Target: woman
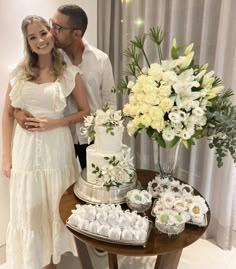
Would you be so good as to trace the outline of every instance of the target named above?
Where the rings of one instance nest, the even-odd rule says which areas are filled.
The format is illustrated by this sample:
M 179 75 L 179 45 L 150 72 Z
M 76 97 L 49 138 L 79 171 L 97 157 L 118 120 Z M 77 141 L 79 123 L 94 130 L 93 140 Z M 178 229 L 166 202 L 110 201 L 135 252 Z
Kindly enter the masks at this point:
M 83 117 L 89 114 L 89 107 L 87 97 L 77 67 L 71 66 L 66 66 L 60 53 L 54 46 L 54 42 L 47 22 L 39 16 L 27 16 L 22 23 L 22 28 L 25 44 L 25 56 L 23 62 L 17 66 L 10 75 L 10 80 L 6 95 L 2 121 L 3 139 L 3 150 L 2 167 L 4 175 L 10 178 L 10 220 L 7 231 L 7 262 L 11 264 L 11 268 L 26 269 L 56 268 L 54 264 L 59 263 L 62 253 L 70 251 L 77 256 L 74 240 L 64 226 L 59 215 L 59 201 L 62 194 L 78 178 L 78 169 L 74 154 L 73 142 L 68 125 L 83 121 Z M 27 131 L 17 124 L 13 136 L 14 108 L 26 109 L 32 116 L 26 121 Z M 66 97 L 72 94 L 79 112 L 64 117 L 64 111 L 66 104 Z

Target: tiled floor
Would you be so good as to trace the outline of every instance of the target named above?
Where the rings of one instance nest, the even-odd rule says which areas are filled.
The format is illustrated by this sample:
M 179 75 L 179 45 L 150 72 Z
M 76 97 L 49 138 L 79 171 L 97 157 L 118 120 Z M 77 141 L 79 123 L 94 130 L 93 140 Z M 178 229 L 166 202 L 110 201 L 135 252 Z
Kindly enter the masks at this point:
M 236 251 L 235 247 L 232 251 L 225 251 L 210 242 L 206 240 L 201 239 L 196 242 L 188 247 L 184 249 L 178 268 L 179 269 L 236 269 Z M 118 261 L 119 265 L 119 269 L 150 269 L 154 267 L 155 257 L 131 257 L 119 256 Z M 81 269 L 81 265 L 77 258 L 74 257 L 69 254 L 67 254 L 63 257 L 62 261 L 58 267 L 58 269 Z M 91 256 L 94 265 L 94 269 L 108 269 L 107 256 L 102 257 L 98 257 L 94 254 L 93 250 L 89 248 L 89 252 Z M 4 264 L 5 260 L 5 247 L 0 247 L 0 254 L 0 269 L 10 269 Z

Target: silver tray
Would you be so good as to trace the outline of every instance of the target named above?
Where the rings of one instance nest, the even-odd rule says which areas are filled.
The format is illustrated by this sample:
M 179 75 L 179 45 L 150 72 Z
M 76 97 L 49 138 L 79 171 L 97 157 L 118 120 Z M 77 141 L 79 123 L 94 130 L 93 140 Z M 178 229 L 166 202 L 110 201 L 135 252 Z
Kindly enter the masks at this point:
M 81 234 L 104 242 L 116 244 L 125 245 L 139 246 L 146 247 L 146 244 L 150 235 L 153 223 L 149 220 L 149 227 L 147 232 L 147 236 L 145 240 L 114 240 L 102 235 L 93 233 L 88 231 L 79 229 L 78 227 L 69 223 L 67 218 L 66 225 L 66 226 L 75 231 Z
M 92 184 L 86 181 L 86 169 L 83 169 L 81 175 L 78 180 L 74 185 L 73 189 L 76 196 L 80 199 L 87 203 L 95 204 L 99 204 L 103 203 L 106 204 L 112 204 L 110 203 L 120 204 L 125 203 L 126 197 L 127 192 L 131 190 L 136 188 L 137 184 L 137 175 L 135 172 L 134 175 L 133 182 L 127 185 L 123 185 L 119 187 L 114 186 L 110 187 L 110 191 L 107 191 L 106 187 L 103 187 Z
M 207 214 L 204 214 L 204 217 L 202 222 L 198 224 L 191 221 L 185 222 L 188 224 L 189 224 L 201 227 L 206 227 L 208 225 L 207 218 Z M 159 199 L 155 199 L 153 203 L 152 209 L 151 211 L 151 215 L 154 217 L 156 217 L 156 215 L 153 211 L 154 208 L 156 203 L 158 200 Z

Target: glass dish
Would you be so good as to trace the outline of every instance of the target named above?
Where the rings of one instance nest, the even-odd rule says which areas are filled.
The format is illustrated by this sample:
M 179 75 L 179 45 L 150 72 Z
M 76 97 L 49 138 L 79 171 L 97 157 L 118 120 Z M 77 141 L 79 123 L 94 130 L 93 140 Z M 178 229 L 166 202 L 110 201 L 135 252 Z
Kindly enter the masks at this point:
M 163 224 L 157 221 L 157 218 L 155 221 L 155 226 L 160 232 L 165 233 L 169 235 L 176 235 L 182 232 L 185 228 L 185 223 L 182 223 L 178 225 L 171 225 Z
M 151 206 L 152 205 L 152 201 L 148 202 L 149 203 L 141 204 L 135 203 L 131 201 L 126 196 L 126 202 L 129 208 L 133 211 L 137 211 L 139 213 L 143 213 L 148 210 Z

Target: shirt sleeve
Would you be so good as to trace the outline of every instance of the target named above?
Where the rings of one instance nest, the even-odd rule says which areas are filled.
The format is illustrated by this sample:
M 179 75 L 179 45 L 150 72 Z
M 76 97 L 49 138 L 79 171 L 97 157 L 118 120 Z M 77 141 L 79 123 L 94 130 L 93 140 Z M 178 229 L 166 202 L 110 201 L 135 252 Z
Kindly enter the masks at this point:
M 117 109 L 117 100 L 116 93 L 111 92 L 112 89 L 114 85 L 114 80 L 113 76 L 112 67 L 111 63 L 107 55 L 106 56 L 104 59 L 102 66 L 102 73 L 101 88 L 102 100 L 103 104 L 107 103 L 109 106 L 111 108 L 115 110 Z

